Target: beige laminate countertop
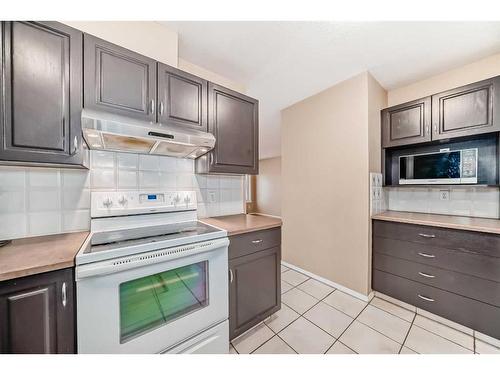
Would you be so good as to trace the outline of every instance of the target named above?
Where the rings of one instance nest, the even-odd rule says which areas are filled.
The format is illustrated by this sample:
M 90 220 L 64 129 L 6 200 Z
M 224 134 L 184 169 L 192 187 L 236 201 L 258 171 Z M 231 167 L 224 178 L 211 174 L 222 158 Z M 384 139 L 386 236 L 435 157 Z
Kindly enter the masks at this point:
M 372 216 L 372 219 L 395 222 L 448 228 L 473 231 L 489 233 L 500 234 L 500 220 L 496 219 L 478 218 L 457 216 L 434 214 L 418 213 L 391 211 L 386 211 Z
M 90 232 L 78 232 L 76 233 L 71 233 L 34 237 L 14 240 L 10 243 L 0 248 L 0 281 L 12 279 L 41 273 L 75 266 L 74 260 L 77 253 Z
M 204 223 L 218 227 L 227 231 L 229 236 L 250 232 L 278 227 L 282 225 L 281 219 L 273 217 L 255 214 L 240 214 L 236 215 L 232 215 L 200 219 Z

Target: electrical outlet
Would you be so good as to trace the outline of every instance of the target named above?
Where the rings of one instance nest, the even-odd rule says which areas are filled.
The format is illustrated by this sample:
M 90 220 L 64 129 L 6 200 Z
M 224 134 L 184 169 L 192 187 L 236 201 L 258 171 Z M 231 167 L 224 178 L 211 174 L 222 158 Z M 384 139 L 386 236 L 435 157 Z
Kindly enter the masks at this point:
M 217 199 L 216 201 L 216 191 L 208 191 L 208 202 L 211 203 L 216 203 Z
M 439 192 L 440 196 L 440 200 L 444 201 L 448 201 L 449 200 L 449 196 L 450 192 L 449 190 L 440 190 Z

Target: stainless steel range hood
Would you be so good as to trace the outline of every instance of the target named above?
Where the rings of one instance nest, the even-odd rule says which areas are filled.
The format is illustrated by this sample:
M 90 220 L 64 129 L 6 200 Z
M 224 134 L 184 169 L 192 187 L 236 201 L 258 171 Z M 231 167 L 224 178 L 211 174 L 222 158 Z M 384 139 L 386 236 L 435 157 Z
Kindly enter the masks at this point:
M 200 131 L 175 127 L 140 121 L 117 115 L 87 110 L 82 110 L 82 126 L 83 136 L 90 149 L 115 151 L 144 154 L 163 155 L 184 158 L 190 158 L 195 159 L 211 150 L 215 144 L 215 137 L 211 134 Z

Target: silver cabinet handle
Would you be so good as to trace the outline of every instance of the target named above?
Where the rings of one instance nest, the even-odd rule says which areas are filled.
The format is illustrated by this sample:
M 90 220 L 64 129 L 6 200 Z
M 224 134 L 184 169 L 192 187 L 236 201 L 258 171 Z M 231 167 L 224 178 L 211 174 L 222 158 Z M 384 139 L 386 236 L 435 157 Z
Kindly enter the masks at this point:
M 429 134 L 429 127 L 428 125 L 425 129 L 426 135 Z
M 71 155 L 75 155 L 77 153 L 78 147 L 78 139 L 76 135 L 73 140 L 73 149 L 71 153 Z
M 66 283 L 67 282 L 63 282 L 62 287 L 62 303 L 63 307 L 66 307 L 67 303 L 67 295 L 66 288 L 67 290 Z
M 434 275 L 426 274 L 428 273 L 418 272 L 419 275 L 427 278 L 435 278 L 435 276 Z
M 426 238 L 435 238 L 435 236 L 436 235 L 432 234 L 419 233 L 419 236 Z
M 430 302 L 434 302 L 435 300 L 431 298 L 423 296 L 419 294 L 418 293 L 418 297 L 422 299 L 423 300 Z
M 153 98 L 150 103 L 150 110 L 151 114 L 154 114 L 156 108 L 155 107 L 155 101 Z
M 159 114 L 162 115 L 163 115 L 164 109 L 164 105 L 162 101 L 160 101 L 159 106 Z
M 258 239 L 256 240 L 252 240 L 252 243 L 255 244 L 261 243 L 263 240 L 262 239 Z
M 436 256 L 432 254 L 422 253 L 423 252 L 418 252 L 418 256 L 419 255 L 426 258 L 435 258 Z
M 234 279 L 233 274 L 233 273 L 232 269 L 229 269 L 230 277 L 230 283 L 232 284 Z

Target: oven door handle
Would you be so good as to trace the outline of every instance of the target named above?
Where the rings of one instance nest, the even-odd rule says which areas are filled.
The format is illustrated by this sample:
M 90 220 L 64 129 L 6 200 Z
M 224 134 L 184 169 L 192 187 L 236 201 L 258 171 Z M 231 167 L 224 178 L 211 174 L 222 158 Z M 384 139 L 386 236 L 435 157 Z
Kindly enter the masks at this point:
M 121 272 L 131 269 L 165 262 L 171 260 L 212 251 L 222 248 L 226 248 L 226 253 L 229 243 L 228 237 L 199 243 L 183 245 L 181 246 L 147 252 L 105 261 L 81 265 L 76 267 L 76 281 L 89 277 L 105 275 Z

